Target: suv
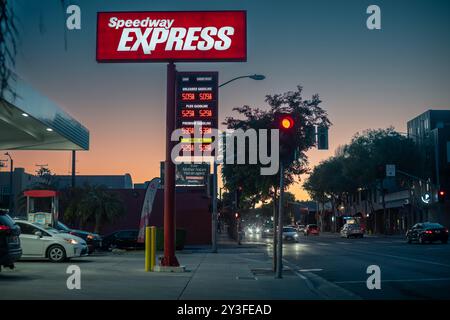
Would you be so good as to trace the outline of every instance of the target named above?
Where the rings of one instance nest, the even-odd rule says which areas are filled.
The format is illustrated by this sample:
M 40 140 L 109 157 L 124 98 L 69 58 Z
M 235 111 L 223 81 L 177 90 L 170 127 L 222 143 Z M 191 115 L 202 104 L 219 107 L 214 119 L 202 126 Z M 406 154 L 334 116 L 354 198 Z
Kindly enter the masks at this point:
M 340 233 L 341 237 L 345 237 L 348 238 L 352 237 L 359 238 L 363 238 L 364 236 L 364 229 L 358 224 L 345 224 L 341 230 Z
M 20 229 L 9 216 L 6 211 L 0 210 L 0 272 L 2 267 L 8 267 L 12 269 L 14 267 L 14 263 L 19 260 L 22 254 L 22 250 L 20 245 L 20 241 L 19 237 L 20 233 Z

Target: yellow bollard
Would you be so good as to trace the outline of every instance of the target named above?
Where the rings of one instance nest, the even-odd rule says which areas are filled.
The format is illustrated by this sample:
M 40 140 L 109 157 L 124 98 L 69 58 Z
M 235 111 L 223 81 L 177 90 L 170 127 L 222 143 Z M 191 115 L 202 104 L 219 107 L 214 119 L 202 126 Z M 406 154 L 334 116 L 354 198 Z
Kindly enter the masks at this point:
M 156 227 L 152 226 L 151 228 L 150 226 L 151 234 L 151 249 L 150 266 L 151 270 L 153 271 L 155 266 L 156 260 Z
M 145 272 L 148 272 L 153 269 L 151 266 L 151 227 L 146 227 L 145 230 Z

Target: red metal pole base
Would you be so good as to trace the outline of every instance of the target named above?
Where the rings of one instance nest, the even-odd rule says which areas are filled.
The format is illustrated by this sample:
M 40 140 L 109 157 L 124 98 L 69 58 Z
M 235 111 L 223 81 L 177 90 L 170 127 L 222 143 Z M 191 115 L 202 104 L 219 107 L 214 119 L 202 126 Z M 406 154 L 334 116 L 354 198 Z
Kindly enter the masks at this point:
M 171 159 L 171 152 L 174 144 L 171 140 L 172 133 L 175 129 L 176 113 L 175 97 L 176 75 L 176 68 L 174 63 L 170 62 L 167 66 L 167 89 L 166 128 L 166 145 L 164 187 L 164 256 L 161 262 L 161 266 L 170 266 L 175 267 L 179 266 L 178 260 L 175 256 L 175 165 Z

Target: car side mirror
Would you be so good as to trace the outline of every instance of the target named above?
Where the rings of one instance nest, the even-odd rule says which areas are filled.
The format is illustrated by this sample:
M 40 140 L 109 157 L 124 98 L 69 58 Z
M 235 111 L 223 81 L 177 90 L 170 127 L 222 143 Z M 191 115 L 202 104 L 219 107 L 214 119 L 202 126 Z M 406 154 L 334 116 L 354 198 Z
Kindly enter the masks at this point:
M 42 232 L 41 231 L 37 231 L 33 234 L 39 237 L 40 238 L 44 237 L 43 236 Z

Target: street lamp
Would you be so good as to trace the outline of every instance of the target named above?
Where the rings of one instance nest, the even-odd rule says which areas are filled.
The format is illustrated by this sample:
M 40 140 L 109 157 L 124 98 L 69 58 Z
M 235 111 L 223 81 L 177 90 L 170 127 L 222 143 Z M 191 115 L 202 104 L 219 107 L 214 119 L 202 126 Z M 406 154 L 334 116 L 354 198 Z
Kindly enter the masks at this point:
M 213 166 L 213 194 L 212 201 L 213 199 L 212 208 L 212 252 L 217 254 L 217 219 L 218 215 L 217 200 L 218 186 L 217 175 L 218 167 L 216 162 L 214 159 Z M 266 77 L 263 75 L 255 74 L 253 75 L 248 75 L 236 77 L 220 85 L 219 84 L 219 88 L 239 79 L 248 78 L 258 81 L 264 80 Z M 239 232 L 238 234 L 238 240 L 239 238 Z
M 13 160 L 11 156 L 7 151 L 4 156 L 8 156 L 10 161 L 10 168 L 9 193 L 9 212 L 11 213 L 13 209 L 13 172 L 14 168 L 13 164 Z
M 253 74 L 255 75 L 250 75 L 240 76 L 232 79 L 220 85 L 219 84 L 219 88 L 224 86 L 236 80 L 245 78 L 249 78 L 253 80 L 260 81 L 265 79 L 266 77 L 263 75 L 257 74 Z

